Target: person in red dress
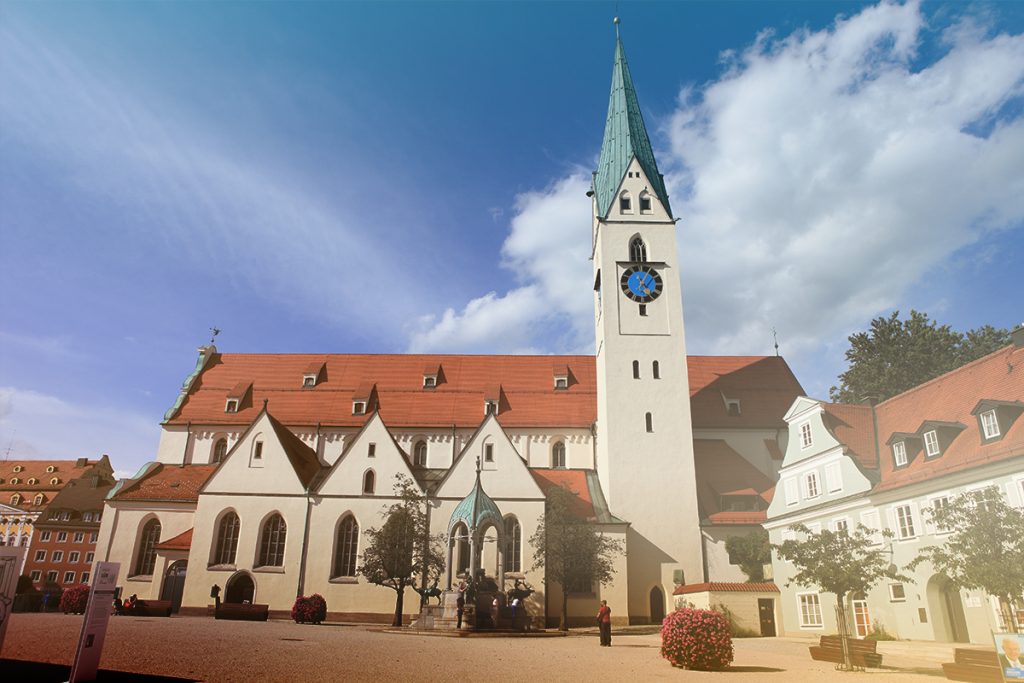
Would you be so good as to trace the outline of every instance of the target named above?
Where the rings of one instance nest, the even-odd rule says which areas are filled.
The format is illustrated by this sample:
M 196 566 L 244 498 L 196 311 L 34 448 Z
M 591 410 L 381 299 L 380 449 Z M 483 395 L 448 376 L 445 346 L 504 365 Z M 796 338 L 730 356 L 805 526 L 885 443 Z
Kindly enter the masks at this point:
M 610 620 L 611 610 L 608 606 L 606 600 L 602 600 L 600 608 L 597 617 L 600 633 L 600 646 L 611 646 L 611 625 Z

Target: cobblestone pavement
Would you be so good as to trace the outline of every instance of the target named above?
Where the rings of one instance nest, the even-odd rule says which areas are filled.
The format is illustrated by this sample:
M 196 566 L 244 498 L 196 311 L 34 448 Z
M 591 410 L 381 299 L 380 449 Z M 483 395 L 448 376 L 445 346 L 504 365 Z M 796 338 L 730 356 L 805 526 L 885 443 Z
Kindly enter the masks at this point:
M 228 622 L 198 617 L 147 618 L 113 617 L 101 661 L 102 668 L 211 681 L 441 681 L 486 679 L 500 681 L 646 681 L 716 679 L 724 681 L 833 681 L 848 678 L 857 681 L 943 681 L 937 662 L 886 656 L 886 663 L 905 670 L 872 670 L 865 674 L 839 674 L 829 664 L 810 660 L 806 641 L 794 639 L 743 639 L 735 641 L 735 666 L 726 674 L 677 670 L 659 657 L 659 637 L 655 634 L 614 636 L 612 648 L 599 648 L 596 635 L 582 634 L 561 638 L 448 638 L 388 633 L 363 625 L 297 625 L 290 622 Z M 81 617 L 61 614 L 13 614 L 0 657 L 71 664 L 81 626 Z

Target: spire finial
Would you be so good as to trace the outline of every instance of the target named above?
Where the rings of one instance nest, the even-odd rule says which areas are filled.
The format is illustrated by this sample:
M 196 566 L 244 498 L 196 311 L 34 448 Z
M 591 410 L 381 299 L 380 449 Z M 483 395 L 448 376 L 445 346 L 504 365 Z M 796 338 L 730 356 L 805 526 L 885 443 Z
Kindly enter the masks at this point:
M 613 19 L 613 22 L 615 26 L 617 40 L 620 36 L 619 35 L 619 28 L 620 20 L 619 16 L 615 15 Z
M 779 355 L 779 346 L 777 338 L 777 334 L 776 330 L 773 326 L 771 329 L 773 335 L 775 354 L 777 358 Z
M 214 345 L 215 339 L 220 333 L 221 329 L 214 327 L 209 328 L 211 332 L 211 336 L 210 345 Z

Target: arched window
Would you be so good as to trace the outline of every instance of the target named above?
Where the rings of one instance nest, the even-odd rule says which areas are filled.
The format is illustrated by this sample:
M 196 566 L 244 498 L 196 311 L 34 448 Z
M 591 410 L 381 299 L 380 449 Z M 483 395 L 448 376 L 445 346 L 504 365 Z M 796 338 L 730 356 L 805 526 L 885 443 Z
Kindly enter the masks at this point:
M 551 466 L 554 468 L 566 468 L 566 449 L 563 441 L 559 440 L 552 446 L 552 455 Z
M 416 442 L 414 449 L 414 465 L 420 467 L 426 467 L 427 461 L 427 446 L 426 442 L 421 440 Z
M 35 485 L 38 483 L 38 479 L 34 478 L 35 477 L 30 477 L 27 482 L 28 485 Z
M 283 566 L 286 535 L 286 524 L 280 514 L 275 513 L 264 523 L 257 566 Z
M 17 506 L 20 502 L 21 498 L 20 494 L 16 494 L 11 495 L 10 504 L 13 506 Z
M 521 572 L 522 530 L 518 521 L 515 517 L 511 516 L 505 518 L 504 523 L 505 547 L 504 554 L 505 570 L 511 572 Z
M 634 379 L 640 379 L 640 366 L 638 360 L 634 360 L 632 363 L 633 375 Z
M 152 575 L 154 570 L 156 555 L 156 546 L 159 542 L 161 531 L 161 525 L 157 519 L 152 519 L 145 524 L 140 535 L 139 546 L 134 575 Z
M 356 563 L 359 535 L 359 527 L 353 515 L 347 515 L 338 526 L 335 549 L 333 577 L 354 577 L 356 573 Z
M 221 519 L 218 529 L 217 542 L 213 564 L 218 565 L 231 565 L 235 564 L 240 527 L 240 521 L 238 515 L 233 512 L 229 512 Z
M 373 470 L 367 470 L 364 475 L 363 482 L 363 494 L 373 494 L 375 490 L 375 474 Z
M 645 416 L 646 427 L 646 431 L 650 433 L 653 432 L 653 427 L 652 414 L 648 411 Z
M 625 213 L 632 213 L 632 204 L 630 195 L 628 191 L 622 191 L 619 196 L 620 208 L 620 212 Z
M 660 379 L 660 370 L 659 361 L 655 360 L 652 365 L 652 373 L 654 379 Z
M 215 464 L 222 462 L 227 452 L 227 438 L 222 438 L 216 441 L 211 462 Z
M 640 236 L 635 236 L 631 241 L 629 247 L 629 260 L 632 262 L 647 262 L 647 253 L 645 244 Z

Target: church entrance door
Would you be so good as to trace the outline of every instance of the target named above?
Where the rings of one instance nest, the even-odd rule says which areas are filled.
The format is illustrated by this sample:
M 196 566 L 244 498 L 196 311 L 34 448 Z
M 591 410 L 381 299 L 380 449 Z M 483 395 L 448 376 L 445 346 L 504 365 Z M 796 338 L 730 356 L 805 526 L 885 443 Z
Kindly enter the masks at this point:
M 665 615 L 664 608 L 664 597 L 660 587 L 656 586 L 651 589 L 650 598 L 650 613 L 651 623 L 661 623 L 664 619 Z
M 240 572 L 231 577 L 227 582 L 224 603 L 242 603 L 247 601 L 251 604 L 253 600 L 255 591 L 255 586 L 252 578 L 248 573 Z
M 172 613 L 177 613 L 180 609 L 187 568 L 187 560 L 180 560 L 171 564 L 166 571 L 160 599 L 170 601 Z

